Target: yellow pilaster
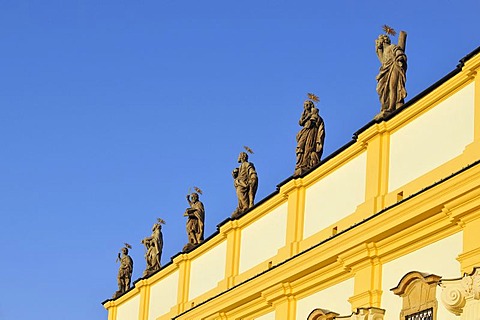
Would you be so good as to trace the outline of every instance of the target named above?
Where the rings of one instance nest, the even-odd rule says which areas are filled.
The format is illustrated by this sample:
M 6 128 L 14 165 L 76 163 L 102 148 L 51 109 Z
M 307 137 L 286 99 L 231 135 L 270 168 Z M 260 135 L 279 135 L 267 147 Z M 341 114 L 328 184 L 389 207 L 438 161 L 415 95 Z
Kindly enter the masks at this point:
M 478 55 L 467 62 L 461 71 L 466 75 L 466 78 L 473 78 L 475 87 L 474 98 L 474 140 L 471 144 L 466 147 L 465 152 L 467 155 L 471 155 L 472 159 L 477 159 L 480 152 L 480 71 L 480 56 Z
M 181 313 L 187 309 L 187 305 L 189 292 L 190 276 L 190 261 L 187 254 L 181 254 L 173 259 L 173 263 L 175 263 L 178 267 L 179 276 L 179 280 L 177 298 L 178 303 L 177 306 L 177 314 Z
M 134 285 L 141 291 L 139 292 L 140 296 L 139 314 L 138 319 L 141 320 L 148 320 L 148 312 L 150 296 L 150 287 L 147 282 L 147 280 L 142 280 L 138 282 Z
M 479 239 L 480 221 L 480 212 L 477 211 L 476 214 L 474 214 L 462 219 L 463 235 L 463 252 L 459 255 L 458 260 L 461 265 L 461 269 L 462 273 L 466 273 L 470 274 L 473 270 L 474 267 L 480 267 L 480 243 Z
M 475 108 L 474 115 L 474 140 L 478 142 L 480 142 L 480 76 L 479 72 L 480 66 L 476 65 L 477 66 L 471 66 L 471 68 L 475 68 L 474 71 L 472 69 L 472 75 L 474 75 L 475 79 L 475 89 L 474 104 Z
M 294 297 L 292 296 L 287 296 L 282 299 L 278 301 L 274 304 L 275 310 L 275 319 L 278 320 L 295 320 L 296 318 L 296 301 Z
M 117 307 L 115 301 L 109 301 L 104 304 L 105 309 L 108 311 L 108 320 L 116 320 L 117 311 Z
M 385 208 L 385 196 L 388 192 L 388 182 L 390 142 L 389 133 L 386 129 L 386 122 L 381 122 L 360 135 L 358 139 L 367 149 L 367 154 L 366 185 L 365 203 L 360 206 L 360 210 L 368 214 L 373 214 Z
M 223 290 L 227 290 L 235 285 L 235 278 L 238 274 L 239 270 L 240 252 L 241 231 L 238 225 L 238 220 L 229 221 L 229 222 L 221 227 L 220 232 L 227 238 L 226 261 L 225 280 L 219 285 L 223 287 L 222 291 Z
M 305 199 L 305 188 L 303 185 L 303 180 L 300 178 L 290 181 L 281 191 L 282 195 L 288 199 L 287 210 L 287 219 L 286 242 L 286 247 L 280 250 L 279 254 L 285 256 L 285 258 L 291 257 L 299 252 L 299 242 L 303 239 L 304 221 Z
M 280 283 L 264 291 L 262 295 L 267 303 L 273 306 L 275 310 L 275 319 L 280 320 L 296 320 L 296 300 L 293 293 L 293 289 L 290 283 Z
M 381 289 L 382 281 L 382 267 L 381 262 L 377 255 L 377 249 L 374 243 L 365 244 L 364 250 L 355 253 L 356 261 L 349 265 L 352 273 L 354 273 L 354 295 L 348 299 L 351 304 L 352 312 L 358 308 L 380 307 L 382 291 Z

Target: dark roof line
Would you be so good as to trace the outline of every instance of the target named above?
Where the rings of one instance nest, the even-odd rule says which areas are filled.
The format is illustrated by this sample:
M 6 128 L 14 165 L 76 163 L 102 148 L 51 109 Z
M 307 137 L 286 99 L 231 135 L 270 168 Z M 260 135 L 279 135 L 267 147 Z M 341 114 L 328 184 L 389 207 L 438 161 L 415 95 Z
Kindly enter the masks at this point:
M 265 197 L 253 207 L 248 210 L 241 215 L 235 218 L 227 218 L 217 225 L 217 230 L 211 235 L 201 244 L 187 252 L 190 252 L 199 247 L 214 237 L 219 234 L 219 228 L 229 221 L 236 220 L 251 212 L 250 211 L 264 203 L 274 196 L 279 193 L 280 188 L 292 179 L 304 177 L 338 155 L 356 142 L 359 134 L 360 134 L 369 128 L 374 124 L 389 120 L 427 95 L 451 78 L 462 71 L 462 69 L 466 62 L 474 56 L 480 53 L 480 46 L 459 60 L 459 63 L 454 70 L 453 70 L 429 87 L 412 98 L 401 107 L 382 119 L 372 120 L 358 130 L 353 135 L 352 140 L 348 142 L 338 149 L 329 155 L 316 166 L 311 169 L 300 176 L 296 177 L 290 176 L 278 184 L 275 191 Z M 184 253 L 185 252 L 179 252 L 171 257 L 169 262 L 161 268 L 158 272 L 171 264 L 172 264 L 174 258 Z M 107 302 L 116 299 L 107 299 L 101 303 L 104 304 Z M 133 284 L 145 278 L 142 277 L 134 281 Z
M 314 249 L 325 243 L 326 243 L 347 232 L 363 224 L 404 203 L 429 190 L 445 182 L 470 169 L 480 164 L 480 159 L 466 166 L 461 169 L 442 179 L 399 201 L 388 207 L 387 207 L 357 223 L 356 223 L 332 236 L 317 243 L 311 247 L 306 249 L 268 269 L 232 287 L 231 288 L 203 301 L 191 308 L 173 317 L 172 320 L 174 320 L 183 315 L 214 299 L 219 297 L 232 290 L 261 276 L 282 265 Z

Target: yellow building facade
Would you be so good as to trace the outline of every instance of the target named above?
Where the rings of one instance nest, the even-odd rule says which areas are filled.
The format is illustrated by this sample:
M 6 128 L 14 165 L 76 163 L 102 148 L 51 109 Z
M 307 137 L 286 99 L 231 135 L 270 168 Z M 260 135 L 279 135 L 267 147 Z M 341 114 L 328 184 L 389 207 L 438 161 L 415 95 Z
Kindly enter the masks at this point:
M 108 312 L 108 320 L 158 320 L 241 319 L 245 320 L 382 319 L 400 319 L 477 319 L 480 315 L 480 294 L 473 294 L 477 285 L 480 292 L 480 280 L 473 271 L 480 266 L 480 47 L 463 59 L 457 69 L 410 101 L 387 119 L 371 122 L 355 134 L 354 140 L 323 161 L 321 165 L 302 177 L 288 179 L 281 184 L 276 193 L 264 200 L 242 217 L 227 220 L 220 225 L 217 233 L 191 252 L 179 254 L 156 274 L 136 282 L 133 289 L 115 300 L 108 300 L 103 303 Z M 429 318 L 414 317 L 426 307 L 431 307 L 434 314 Z M 457 289 L 463 296 L 454 298 Z

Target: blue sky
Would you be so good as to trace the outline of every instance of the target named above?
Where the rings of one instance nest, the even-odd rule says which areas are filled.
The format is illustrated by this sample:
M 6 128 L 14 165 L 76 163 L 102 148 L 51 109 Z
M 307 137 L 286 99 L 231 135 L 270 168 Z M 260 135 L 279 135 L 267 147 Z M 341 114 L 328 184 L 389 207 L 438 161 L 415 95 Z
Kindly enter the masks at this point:
M 306 92 L 313 92 L 320 97 L 319 109 L 326 126 L 325 157 L 350 141 L 353 133 L 373 118 L 380 108 L 375 88 L 379 63 L 375 54 L 374 43 L 384 23 L 408 33 L 407 101 L 455 68 L 459 59 L 480 45 L 480 1 L 298 1 L 268 0 L 220 1 L 0 0 L 0 204 L 2 257 L 0 272 L 0 320 L 55 319 L 106 319 L 108 315 L 99 302 L 111 297 L 116 289 L 116 254 L 125 241 L 134 246 L 131 254 L 135 262 L 134 279 L 140 277 L 145 266 L 140 240 L 148 235 L 157 217 L 165 218 L 163 264 L 187 243 L 183 213 L 187 205 L 185 197 L 191 187 L 198 186 L 205 192 L 201 199 L 206 207 L 206 236 L 213 234 L 218 224 L 231 215 L 237 204 L 231 176 L 239 152 L 247 145 L 256 152 L 251 156 L 259 175 L 258 201 L 275 191 L 276 185 L 293 174 L 295 159 L 295 138 Z

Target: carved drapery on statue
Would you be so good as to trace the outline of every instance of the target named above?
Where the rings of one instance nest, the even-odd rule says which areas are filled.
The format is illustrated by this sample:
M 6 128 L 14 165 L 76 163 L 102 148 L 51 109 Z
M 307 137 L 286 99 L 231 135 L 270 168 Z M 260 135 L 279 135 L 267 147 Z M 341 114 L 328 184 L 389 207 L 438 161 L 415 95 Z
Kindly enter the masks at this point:
M 204 227 L 205 211 L 203 203 L 199 199 L 199 194 L 195 192 L 186 196 L 187 202 L 189 203 L 190 207 L 185 210 L 184 216 L 188 217 L 186 225 L 186 230 L 188 239 L 188 243 L 184 246 L 183 251 L 188 251 L 192 249 L 196 246 L 203 242 L 204 238 Z
M 245 152 L 240 152 L 238 159 L 239 167 L 234 169 L 232 173 L 232 176 L 234 180 L 234 185 L 236 192 L 238 200 L 238 206 L 232 215 L 233 219 L 239 216 L 250 208 L 254 206 L 254 202 L 256 193 L 258 186 L 258 178 L 256 170 L 254 164 L 248 161 L 248 154 Z
M 312 100 L 306 100 L 304 103 L 304 109 L 298 124 L 303 127 L 298 133 L 296 137 L 297 144 L 296 151 L 296 165 L 294 173 L 295 177 L 301 175 L 309 170 L 319 164 L 323 151 L 325 133 L 324 120 L 319 116 L 319 111 Z
M 406 32 L 401 31 L 398 40 L 398 45 L 392 44 L 389 35 L 396 35 L 395 31 L 388 26 L 384 26 L 385 34 L 381 34 L 376 40 L 376 53 L 381 64 L 380 70 L 376 78 L 377 82 L 377 91 L 381 105 L 381 111 L 377 118 L 380 118 L 392 112 L 404 104 L 404 99 L 408 95 L 405 87 L 406 81 L 407 61 L 407 57 L 405 53 L 406 39 Z
M 153 225 L 152 229 L 152 233 L 150 237 L 147 237 L 142 240 L 142 244 L 144 244 L 146 251 L 145 255 L 146 263 L 146 268 L 143 274 L 143 277 L 149 276 L 157 271 L 161 269 L 161 256 L 163 248 L 163 241 L 162 228 L 161 224 L 165 224 L 165 221 L 162 219 L 158 219 L 158 222 Z
M 131 281 L 133 269 L 133 262 L 132 258 L 128 254 L 128 249 L 132 247 L 129 244 L 125 243 L 125 247 L 121 248 L 121 254 L 119 253 L 117 258 L 117 262 L 120 262 L 120 265 L 117 277 L 118 289 L 113 296 L 114 299 L 117 298 L 129 290 L 130 288 Z

